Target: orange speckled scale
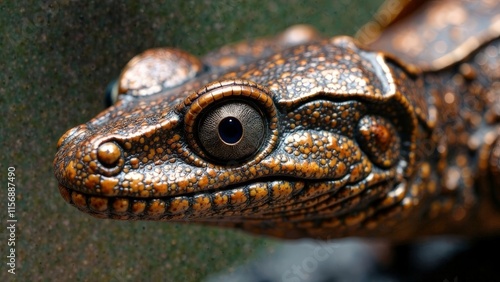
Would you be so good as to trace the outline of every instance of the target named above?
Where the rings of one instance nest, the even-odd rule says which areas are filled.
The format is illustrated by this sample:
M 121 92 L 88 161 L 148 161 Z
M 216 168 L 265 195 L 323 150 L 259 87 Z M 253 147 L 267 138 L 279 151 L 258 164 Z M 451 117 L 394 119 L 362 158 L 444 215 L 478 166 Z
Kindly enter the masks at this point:
M 477 236 L 500 232 L 500 20 L 500 2 L 493 0 L 426 1 L 413 7 L 412 1 L 397 2 L 388 0 L 374 20 L 359 31 L 358 37 L 365 45 L 349 37 L 322 38 L 312 27 L 294 26 L 277 36 L 228 45 L 199 58 L 181 50 L 166 48 L 149 50 L 132 59 L 124 69 L 114 90 L 116 103 L 88 123 L 71 129 L 60 138 L 54 166 L 63 199 L 95 217 L 128 220 L 188 221 L 243 229 L 250 232 L 285 238 L 309 237 L 327 239 L 349 236 L 384 237 L 395 240 L 405 240 L 432 234 L 450 233 Z

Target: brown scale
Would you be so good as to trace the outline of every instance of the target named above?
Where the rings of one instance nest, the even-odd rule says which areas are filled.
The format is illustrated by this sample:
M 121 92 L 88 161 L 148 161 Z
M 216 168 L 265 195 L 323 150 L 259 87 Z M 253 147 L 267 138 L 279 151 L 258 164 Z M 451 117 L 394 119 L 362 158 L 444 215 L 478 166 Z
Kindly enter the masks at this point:
M 200 59 L 181 50 L 165 48 L 149 50 L 131 60 L 122 73 L 113 91 L 116 103 L 89 122 L 70 130 L 60 138 L 54 166 L 60 192 L 65 200 L 85 212 L 101 218 L 132 220 L 188 221 L 243 229 L 250 232 L 285 238 L 313 237 L 327 239 L 349 236 L 374 236 L 403 240 L 431 234 L 453 233 L 475 236 L 500 232 L 500 16 L 499 1 L 445 0 L 412 5 L 412 1 L 386 1 L 374 19 L 359 31 L 357 40 L 344 36 L 324 39 L 309 26 L 294 26 L 278 36 L 228 45 L 212 52 Z

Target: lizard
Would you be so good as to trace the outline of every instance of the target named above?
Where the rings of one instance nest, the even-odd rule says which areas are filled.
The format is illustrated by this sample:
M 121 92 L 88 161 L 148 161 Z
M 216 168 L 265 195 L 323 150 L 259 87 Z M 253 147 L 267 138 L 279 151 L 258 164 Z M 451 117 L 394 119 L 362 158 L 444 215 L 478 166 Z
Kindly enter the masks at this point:
M 355 39 L 347 36 L 323 37 L 311 27 L 303 25 L 293 26 L 279 35 L 226 45 L 199 58 L 175 47 L 151 49 L 136 56 L 125 66 L 113 89 L 115 103 L 88 122 L 67 131 L 58 141 L 54 169 L 62 197 L 75 207 L 98 218 L 190 222 L 240 229 L 253 233 L 287 239 L 305 238 L 328 239 L 352 236 L 388 238 L 392 240 L 407 240 L 435 234 L 461 234 L 469 237 L 500 233 L 500 16 L 500 4 L 495 1 L 428 1 L 418 7 L 387 1 L 377 15 L 388 14 L 392 17 L 380 17 L 362 28 Z

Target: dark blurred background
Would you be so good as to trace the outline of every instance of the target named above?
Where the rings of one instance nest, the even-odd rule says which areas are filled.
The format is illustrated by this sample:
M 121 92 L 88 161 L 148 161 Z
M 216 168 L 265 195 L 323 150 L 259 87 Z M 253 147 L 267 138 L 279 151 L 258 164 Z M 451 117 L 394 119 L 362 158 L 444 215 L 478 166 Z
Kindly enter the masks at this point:
M 260 254 L 273 253 L 283 242 L 248 235 L 237 231 L 155 222 L 124 222 L 95 219 L 66 204 L 59 194 L 53 172 L 52 163 L 58 138 L 68 129 L 87 121 L 104 109 L 104 93 L 106 85 L 120 73 L 120 69 L 135 55 L 148 48 L 163 46 L 177 47 L 198 55 L 231 42 L 278 33 L 290 25 L 301 23 L 311 24 L 326 36 L 345 34 L 351 35 L 371 18 L 382 1 L 326 1 L 322 0 L 310 1 L 287 0 L 273 1 L 242 0 L 206 1 L 110 1 L 25 1 L 0 1 L 0 121 L 0 177 L 2 184 L 0 207 L 2 222 L 6 223 L 6 199 L 7 167 L 15 166 L 17 191 L 16 214 L 18 220 L 16 241 L 17 259 L 16 278 L 20 281 L 115 281 L 130 280 L 199 281 L 215 273 L 227 273 Z M 2 227 L 0 280 L 5 281 L 13 278 L 7 271 L 5 264 L 8 251 L 6 228 Z

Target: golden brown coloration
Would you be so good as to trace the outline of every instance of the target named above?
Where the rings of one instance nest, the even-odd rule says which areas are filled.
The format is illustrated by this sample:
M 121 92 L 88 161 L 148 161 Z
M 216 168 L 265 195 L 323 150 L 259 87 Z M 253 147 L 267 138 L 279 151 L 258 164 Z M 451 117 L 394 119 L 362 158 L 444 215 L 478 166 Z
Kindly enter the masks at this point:
M 398 240 L 439 233 L 484 234 L 500 231 L 499 187 L 500 179 L 500 42 L 497 22 L 491 11 L 499 11 L 500 5 L 484 1 L 477 7 L 464 0 L 452 3 L 472 15 L 475 46 L 468 44 L 445 50 L 446 54 L 437 54 L 432 49 L 415 53 L 404 50 L 404 41 L 392 38 L 410 38 L 393 23 L 374 45 L 388 51 L 398 51 L 399 58 L 370 50 L 348 37 L 321 39 L 312 29 L 302 26 L 295 27 L 276 37 L 226 46 L 209 54 L 200 60 L 182 51 L 170 49 L 152 49 L 132 60 L 120 76 L 117 103 L 86 124 L 70 130 L 59 141 L 54 167 L 64 199 L 83 211 L 99 217 L 135 220 L 191 221 L 238 228 L 252 232 L 285 238 L 315 237 L 325 239 L 346 236 L 383 236 Z M 454 46 L 455 33 L 447 22 L 440 25 L 421 17 L 440 18 L 444 10 L 428 4 L 400 21 L 402 26 L 421 24 L 420 30 L 430 30 L 437 36 L 417 38 L 411 40 L 437 40 Z M 417 65 L 401 63 L 406 60 Z

